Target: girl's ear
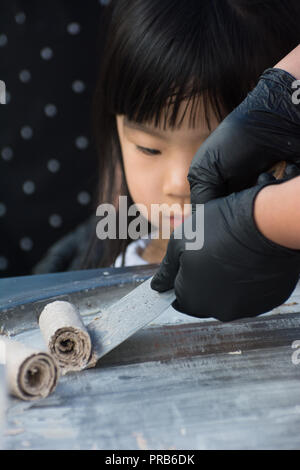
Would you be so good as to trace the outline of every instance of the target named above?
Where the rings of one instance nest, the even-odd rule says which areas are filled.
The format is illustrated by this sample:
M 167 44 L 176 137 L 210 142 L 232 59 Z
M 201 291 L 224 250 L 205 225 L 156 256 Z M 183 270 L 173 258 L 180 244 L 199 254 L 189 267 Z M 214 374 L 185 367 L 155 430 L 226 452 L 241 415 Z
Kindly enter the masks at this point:
M 123 177 L 123 173 L 120 162 L 117 162 L 115 170 L 115 178 L 116 192 L 115 197 L 114 204 L 117 204 L 119 195 L 122 194 Z
M 122 121 L 122 115 L 115 115 L 115 119 L 117 131 L 120 138 L 121 125 Z

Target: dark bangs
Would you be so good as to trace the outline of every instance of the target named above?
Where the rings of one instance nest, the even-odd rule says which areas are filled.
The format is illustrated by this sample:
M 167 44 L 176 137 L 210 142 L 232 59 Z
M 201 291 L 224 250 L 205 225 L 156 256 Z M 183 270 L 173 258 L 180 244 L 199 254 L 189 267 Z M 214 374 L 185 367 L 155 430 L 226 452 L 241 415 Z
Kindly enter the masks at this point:
M 199 8 L 199 0 L 189 2 L 190 8 L 182 1 L 171 0 L 157 1 L 116 1 L 116 7 L 113 17 L 109 43 L 111 48 L 106 68 L 107 76 L 105 82 L 105 108 L 112 114 L 126 115 L 128 119 L 138 122 L 151 122 L 156 126 L 173 128 L 180 125 L 184 113 L 179 120 L 179 110 L 184 100 L 187 108 L 190 104 L 190 125 L 194 126 L 202 104 L 209 126 L 209 109 L 210 105 L 221 122 L 223 104 L 220 99 L 221 74 L 216 74 L 215 65 L 219 62 L 217 56 L 212 63 L 212 45 L 215 37 L 221 36 L 218 32 L 207 28 L 207 24 L 211 24 L 213 18 L 214 30 L 218 23 L 211 6 L 207 7 L 203 1 L 203 7 Z M 119 20 L 126 15 L 126 21 Z M 223 67 L 219 64 L 220 72 Z
M 211 110 L 220 121 L 240 103 L 255 84 L 259 75 L 266 68 L 273 65 L 281 56 L 290 51 L 291 39 L 279 34 L 282 29 L 280 22 L 285 21 L 284 30 L 299 26 L 289 10 L 292 2 L 237 0 L 116 0 L 113 13 L 111 27 L 106 45 L 107 60 L 104 66 L 104 74 L 103 78 L 105 109 L 113 115 L 124 114 L 131 120 L 139 122 L 151 121 L 157 126 L 168 127 L 180 126 L 178 119 L 179 107 L 185 99 L 187 107 L 191 103 L 190 125 L 194 126 L 202 106 L 210 130 L 209 117 Z M 280 10 L 274 25 L 268 18 L 268 7 L 270 16 L 274 20 L 274 10 Z M 274 37 L 270 40 L 272 30 L 278 29 L 278 38 Z M 256 14 L 259 7 L 263 8 L 265 14 L 260 17 Z

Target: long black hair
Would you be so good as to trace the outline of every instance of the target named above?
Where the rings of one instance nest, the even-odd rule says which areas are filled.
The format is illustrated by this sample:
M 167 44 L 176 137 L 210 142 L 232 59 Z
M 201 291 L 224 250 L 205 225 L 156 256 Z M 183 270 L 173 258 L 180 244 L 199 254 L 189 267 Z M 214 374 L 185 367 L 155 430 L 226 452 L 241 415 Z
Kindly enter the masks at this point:
M 93 131 L 99 155 L 99 184 L 98 197 L 95 206 L 104 202 L 117 204 L 118 195 L 127 195 L 129 205 L 133 203 L 128 190 L 124 172 L 121 149 L 116 124 L 116 114 L 123 115 L 137 122 L 154 122 L 172 128 L 181 125 L 177 121 L 179 107 L 183 99 L 192 104 L 190 118 L 191 126 L 199 112 L 200 97 L 209 130 L 209 110 L 213 111 L 220 122 L 241 102 L 256 84 L 260 75 L 266 68 L 272 67 L 300 43 L 300 0 L 112 0 L 107 8 L 107 31 L 103 48 L 103 59 L 100 66 L 100 74 L 93 101 Z M 98 241 L 95 229 L 82 268 L 91 268 L 111 265 L 119 253 L 124 253 L 131 239 Z M 171 102 L 172 112 L 168 123 L 163 117 Z

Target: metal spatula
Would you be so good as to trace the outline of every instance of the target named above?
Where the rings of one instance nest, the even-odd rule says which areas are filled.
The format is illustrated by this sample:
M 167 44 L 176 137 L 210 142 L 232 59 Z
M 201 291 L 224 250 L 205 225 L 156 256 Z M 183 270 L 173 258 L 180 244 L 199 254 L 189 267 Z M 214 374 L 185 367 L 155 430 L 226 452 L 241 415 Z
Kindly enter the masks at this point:
M 162 293 L 152 290 L 150 286 L 152 277 L 151 277 L 115 303 L 102 312 L 100 316 L 88 324 L 87 328 L 92 340 L 93 348 L 93 356 L 88 367 L 93 367 L 99 359 L 109 352 L 160 315 L 168 308 L 176 297 L 173 289 Z

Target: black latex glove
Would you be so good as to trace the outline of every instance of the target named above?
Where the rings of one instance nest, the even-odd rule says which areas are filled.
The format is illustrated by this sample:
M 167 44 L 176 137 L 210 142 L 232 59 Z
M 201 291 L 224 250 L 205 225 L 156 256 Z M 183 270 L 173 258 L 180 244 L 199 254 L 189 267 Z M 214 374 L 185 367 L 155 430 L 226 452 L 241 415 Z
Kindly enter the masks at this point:
M 300 109 L 292 103 L 292 84 L 294 77 L 278 69 L 268 69 L 262 76 L 257 86 L 241 105 L 223 121 L 201 147 L 193 160 L 188 177 L 191 188 L 191 203 L 196 204 L 206 203 L 204 209 L 204 245 L 200 250 L 185 251 L 186 239 L 176 239 L 173 234 L 182 228 L 176 228 L 170 239 L 166 255 L 151 283 L 153 289 L 161 292 L 174 287 L 176 296 L 173 307 L 181 312 L 198 317 L 212 317 L 225 321 L 261 314 L 281 304 L 290 296 L 298 281 L 300 269 L 300 251 L 283 247 L 265 238 L 257 229 L 253 217 L 254 200 L 258 192 L 267 184 L 281 184 L 269 175 L 262 173 L 255 187 L 248 187 L 256 183 L 257 175 L 283 159 L 296 163 L 288 165 L 285 176 L 288 179 L 299 174 L 297 165 L 300 154 Z M 245 187 L 250 188 L 228 195 L 232 190 L 237 191 Z M 195 213 L 191 217 L 195 221 Z
M 300 250 L 292 250 L 281 246 L 265 238 L 257 228 L 253 218 L 253 212 L 255 197 L 262 188 L 270 184 L 281 184 L 273 180 L 225 197 L 213 200 L 204 205 L 204 246 L 198 250 L 185 250 L 186 239 L 174 239 L 174 234 L 182 227 L 177 227 L 171 236 L 166 253 L 159 270 L 154 276 L 151 282 L 151 287 L 160 292 L 168 290 L 174 286 L 176 298 L 172 305 L 178 311 L 197 317 L 213 317 L 222 321 L 231 321 L 239 318 L 255 316 L 268 311 L 283 303 L 291 295 L 299 279 L 300 265 Z M 270 180 L 268 175 L 263 175 L 262 179 Z M 196 220 L 194 212 L 190 217 Z
M 244 101 L 231 113 L 226 117 L 218 127 L 206 140 L 193 158 L 188 175 L 191 191 L 191 202 L 200 204 L 215 198 L 228 195 L 234 191 L 238 191 L 253 186 L 256 182 L 258 175 L 268 170 L 276 163 L 283 160 L 296 164 L 300 164 L 300 104 L 292 104 L 292 96 L 295 91 L 292 87 L 292 83 L 296 80 L 292 75 L 280 69 L 267 69 L 261 76 L 257 86 L 249 93 Z

